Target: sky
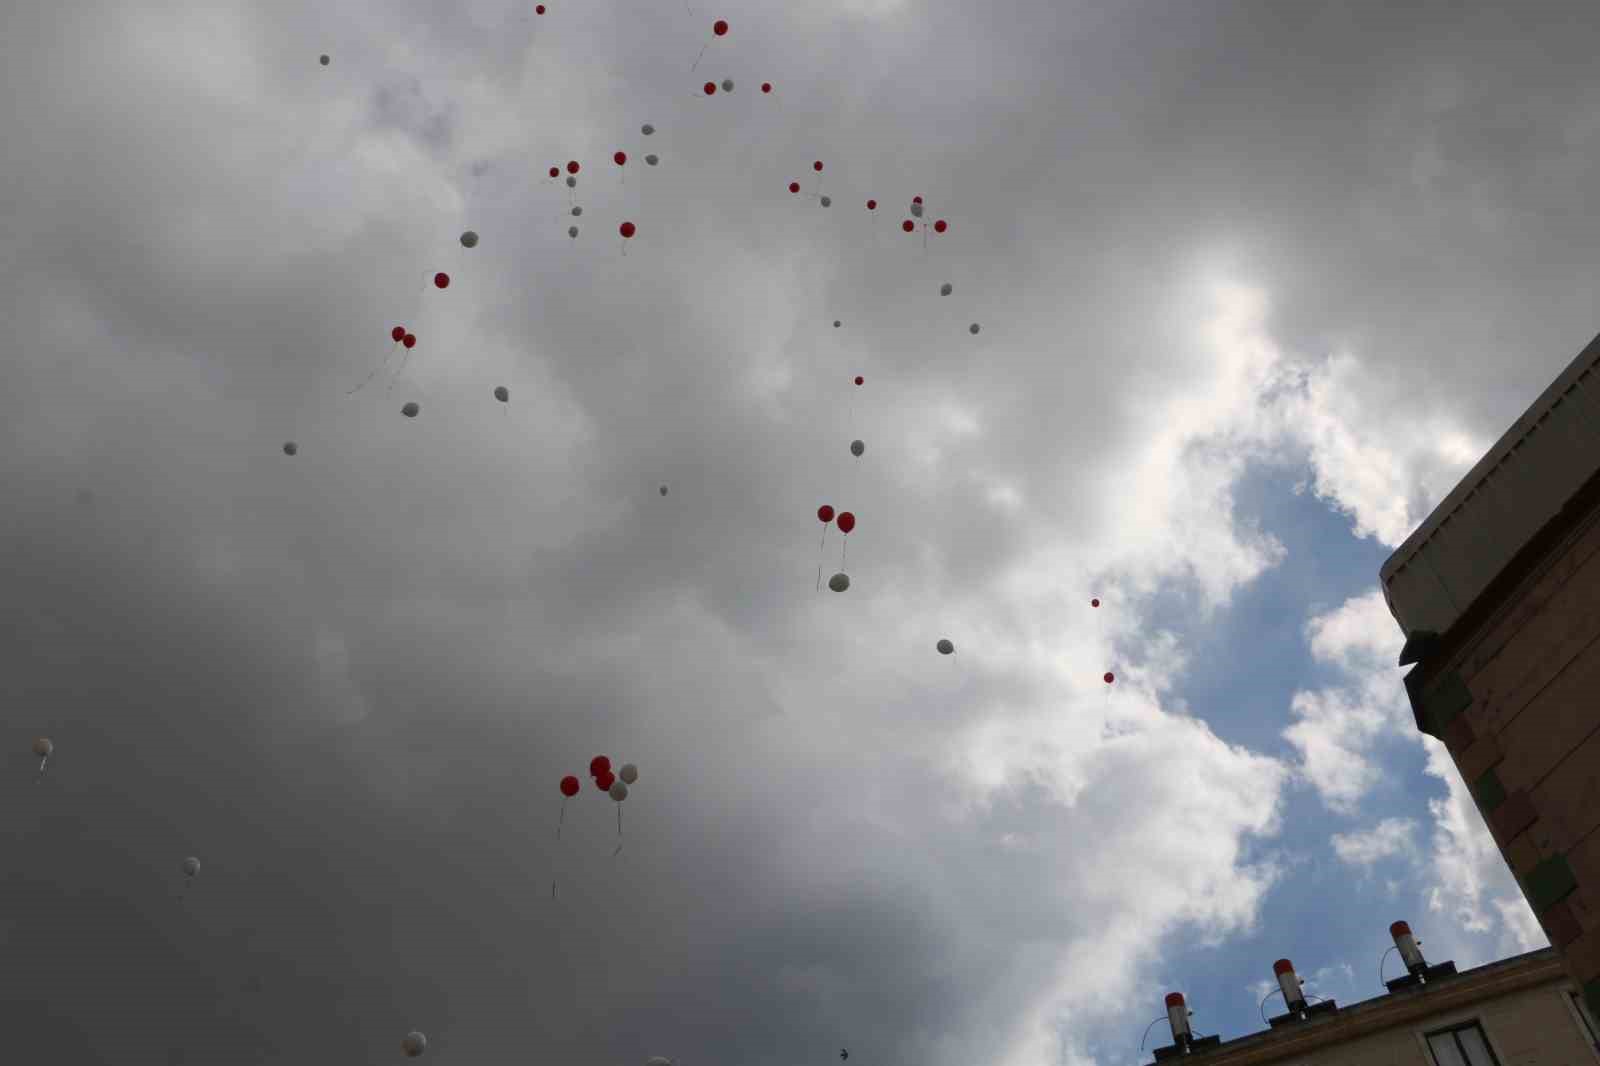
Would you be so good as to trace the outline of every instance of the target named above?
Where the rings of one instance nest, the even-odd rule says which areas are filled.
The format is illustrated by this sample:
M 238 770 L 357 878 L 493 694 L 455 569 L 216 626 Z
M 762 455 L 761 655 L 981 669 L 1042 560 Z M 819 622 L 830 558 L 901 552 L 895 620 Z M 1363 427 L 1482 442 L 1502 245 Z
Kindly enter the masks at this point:
M 1170 990 L 1186 993 L 1200 1034 L 1256 1031 L 1275 958 L 1291 957 L 1313 992 L 1348 1003 L 1376 994 L 1389 921 L 1408 919 L 1431 960 L 1470 966 L 1546 945 L 1443 748 L 1416 733 L 1395 661 L 1402 639 L 1376 588 L 1380 563 L 1595 333 L 1600 22 L 1589 5 L 964 2 L 583 0 L 348 3 L 59 0 L 0 12 L 0 418 L 4 595 L 0 597 L 0 1017 L 19 1062 L 301 1064 L 398 1061 L 406 1032 L 427 1033 L 427 1062 L 810 1063 L 1126 1066 Z M 640 769 L 622 809 L 587 780 L 595 754 Z M 842 559 L 839 531 L 814 517 L 822 503 L 859 517 Z M 947 233 L 901 233 L 914 194 Z M 545 176 L 569 158 L 583 163 L 574 190 Z M 388 338 L 397 323 L 419 338 L 406 359 Z M 56 747 L 42 775 L 29 745 L 44 734 Z M 584 781 L 563 812 L 559 779 Z

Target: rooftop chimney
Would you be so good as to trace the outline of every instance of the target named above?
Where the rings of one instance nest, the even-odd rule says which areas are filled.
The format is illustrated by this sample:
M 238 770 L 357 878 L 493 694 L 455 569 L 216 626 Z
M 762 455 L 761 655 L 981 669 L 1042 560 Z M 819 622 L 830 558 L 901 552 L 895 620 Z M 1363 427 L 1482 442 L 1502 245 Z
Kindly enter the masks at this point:
M 1192 1032 L 1187 1020 L 1188 1014 L 1184 997 L 1180 992 L 1168 993 L 1165 999 L 1169 1022 L 1175 1046 L 1186 1047 L 1192 1038 Z
M 1456 975 L 1455 965 L 1451 961 L 1429 966 L 1420 950 L 1419 942 L 1415 940 L 1408 924 L 1404 921 L 1396 921 L 1390 925 L 1390 934 L 1407 969 L 1407 975 L 1385 983 L 1390 993 Z
M 1425 970 L 1427 965 L 1407 923 L 1403 921 L 1396 921 L 1390 925 L 1390 933 L 1409 973 L 1418 974 Z
M 1274 962 L 1273 970 L 1289 1011 L 1298 1013 L 1304 1011 L 1306 1004 L 1301 989 L 1302 983 L 1295 973 L 1292 962 L 1287 957 Z
M 1187 1020 L 1191 1014 L 1181 993 L 1173 992 L 1165 997 L 1167 1016 L 1173 1037 L 1172 1046 L 1154 1049 L 1154 1060 L 1158 1063 L 1181 1056 L 1199 1053 L 1219 1045 L 1221 1041 L 1218 1035 L 1195 1037 Z
M 1311 1016 L 1331 1012 L 1337 1009 L 1333 1000 L 1322 999 L 1314 1006 L 1309 1005 L 1302 990 L 1303 980 L 1298 977 L 1290 960 L 1285 958 L 1274 962 L 1273 970 L 1287 1007 L 1287 1013 L 1268 1019 L 1269 1025 L 1274 1028 L 1287 1023 L 1301 1021 Z

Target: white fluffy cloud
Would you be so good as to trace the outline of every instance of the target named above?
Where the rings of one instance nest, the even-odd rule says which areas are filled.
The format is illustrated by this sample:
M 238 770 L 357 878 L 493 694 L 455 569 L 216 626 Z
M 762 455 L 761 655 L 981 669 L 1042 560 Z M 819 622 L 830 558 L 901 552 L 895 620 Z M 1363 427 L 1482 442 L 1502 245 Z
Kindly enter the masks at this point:
M 1455 937 L 1452 950 L 1464 960 L 1482 961 L 1483 943 L 1493 942 L 1502 954 L 1538 947 L 1546 941 L 1443 744 L 1416 731 L 1390 649 L 1398 642 L 1380 593 L 1373 592 L 1314 618 L 1307 631 L 1315 658 L 1342 671 L 1344 682 L 1333 687 L 1295 693 L 1292 708 L 1299 720 L 1283 734 L 1301 754 L 1299 769 L 1330 809 L 1347 816 L 1359 813 L 1374 781 L 1385 771 L 1375 750 L 1379 737 L 1409 737 L 1426 748 L 1426 772 L 1444 784 L 1447 795 L 1427 801 L 1433 827 L 1420 842 L 1417 821 L 1407 816 L 1387 816 L 1364 829 L 1331 835 L 1331 846 L 1340 861 L 1363 868 L 1388 859 L 1405 860 L 1411 871 L 1406 883 L 1421 894 L 1430 910 L 1449 916 L 1446 928 L 1457 926 L 1478 938 Z
M 1416 821 L 1408 818 L 1385 818 L 1370 829 L 1345 833 L 1334 833 L 1329 840 L 1339 860 L 1352 865 L 1368 867 L 1381 860 L 1412 855 L 1415 846 Z
M 1398 637 L 1380 591 L 1373 591 L 1313 619 L 1306 628 L 1313 659 L 1341 670 L 1347 680 L 1336 687 L 1295 692 L 1290 709 L 1296 720 L 1283 734 L 1300 755 L 1299 772 L 1333 811 L 1352 814 L 1382 772 L 1371 760 L 1371 750 L 1381 738 L 1415 732 L 1399 671 L 1393 665 Z

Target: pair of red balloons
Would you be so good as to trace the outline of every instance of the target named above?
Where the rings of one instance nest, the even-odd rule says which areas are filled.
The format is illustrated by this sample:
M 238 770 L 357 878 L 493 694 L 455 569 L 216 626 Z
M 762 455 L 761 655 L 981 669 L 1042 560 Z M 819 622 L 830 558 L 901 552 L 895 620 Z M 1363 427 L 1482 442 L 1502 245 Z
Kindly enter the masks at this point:
M 397 343 L 403 343 L 405 347 L 409 349 L 414 347 L 416 343 L 416 339 L 414 335 L 408 333 L 403 326 L 395 326 L 391 332 L 391 337 Z
M 850 512 L 846 511 L 837 514 L 837 523 L 842 533 L 848 534 L 854 529 L 856 522 L 855 516 Z M 817 512 L 818 519 L 825 524 L 835 521 L 835 510 L 829 505 L 822 505 Z

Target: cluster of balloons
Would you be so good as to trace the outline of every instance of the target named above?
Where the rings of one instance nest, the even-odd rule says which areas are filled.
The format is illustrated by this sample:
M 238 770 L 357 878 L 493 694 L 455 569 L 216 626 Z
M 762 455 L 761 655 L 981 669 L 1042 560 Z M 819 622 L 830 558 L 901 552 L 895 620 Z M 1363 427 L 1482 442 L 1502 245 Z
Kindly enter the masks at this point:
M 839 569 L 826 582 L 836 594 L 850 589 L 851 579 L 846 571 L 848 539 L 858 523 L 854 512 L 823 504 L 815 512 L 823 527 L 819 551 L 817 582 L 819 592 L 823 575 L 822 560 L 828 529 L 836 524 L 842 538 Z M 610 759 L 602 755 L 590 760 L 590 776 L 594 786 L 617 804 L 618 852 L 621 848 L 623 804 L 638 779 L 638 767 L 628 762 L 613 771 Z M 568 238 L 575 241 L 581 232 L 575 220 L 584 218 L 584 206 L 574 201 L 583 165 L 575 159 L 549 167 L 549 182 L 563 180 L 568 192 Z M 921 232 L 924 251 L 931 235 L 946 235 L 951 224 L 944 218 L 928 219 L 923 195 L 912 196 L 901 229 L 906 235 Z M 351 393 L 359 391 L 400 352 L 400 363 L 389 387 L 401 378 L 419 338 L 401 324 L 389 331 L 393 344 L 380 364 Z M 716 43 L 730 36 L 730 22 L 720 18 L 711 22 L 709 37 L 702 44 L 689 70 L 693 75 L 711 47 L 726 48 Z M 582 791 L 578 775 L 566 775 L 558 782 L 562 802 L 556 837 L 561 835 L 566 803 Z M 826 167 L 823 159 L 813 160 L 814 185 L 807 195 L 826 210 L 833 201 L 822 189 Z M 734 78 L 725 76 L 704 81 L 695 97 L 734 93 Z M 406 1057 L 422 1056 L 429 1042 L 421 1031 L 411 1031 L 400 1043 Z M 43 736 L 33 741 L 33 754 L 40 759 L 40 776 L 55 749 L 49 738 Z M 622 219 L 618 225 L 622 255 L 639 230 L 634 220 Z M 181 863 L 187 886 L 200 872 L 200 859 L 190 856 Z M 624 181 L 630 152 L 618 147 L 610 158 Z M 850 432 L 848 450 L 854 460 L 864 459 L 866 442 Z M 480 235 L 471 229 L 461 232 L 458 243 L 467 251 L 479 247 Z M 441 293 L 451 287 L 451 275 L 441 270 L 432 274 L 433 288 Z M 509 408 L 510 388 L 503 384 L 494 386 L 490 394 L 496 402 Z M 409 399 L 400 408 L 403 417 L 414 419 L 420 415 L 420 403 Z M 944 636 L 934 645 L 940 655 L 954 655 L 955 643 Z M 281 446 L 285 456 L 296 457 L 300 445 L 291 439 Z M 647 1059 L 645 1066 L 673 1066 L 672 1060 L 657 1056 Z M 642 136 L 653 139 L 658 130 L 648 121 L 639 128 Z M 642 156 L 646 166 L 657 167 L 661 157 L 652 151 Z M 940 297 L 951 297 L 955 287 L 948 280 L 939 286 Z M 878 201 L 869 197 L 865 202 L 869 216 L 876 217 Z M 803 192 L 800 180 L 790 181 L 788 191 L 797 196 Z M 760 82 L 762 95 L 775 91 L 771 81 Z M 972 336 L 980 334 L 980 323 L 973 321 L 968 328 Z M 1108 687 L 1116 680 L 1109 669 L 1102 677 Z M 323 67 L 330 66 L 331 56 L 323 53 L 318 60 Z M 534 5 L 535 15 L 546 15 L 545 3 Z M 854 386 L 863 387 L 864 377 L 855 375 Z M 849 1059 L 848 1049 L 839 1050 L 840 1061 Z M 660 484 L 659 495 L 668 496 L 668 485 Z M 842 320 L 834 319 L 833 328 L 842 328 Z M 1098 609 L 1101 600 L 1094 598 L 1090 605 Z M 470 276 L 460 279 L 470 287 Z
M 610 759 L 603 755 L 597 755 L 590 762 L 590 776 L 597 789 L 607 794 L 617 804 L 619 841 L 622 833 L 621 822 L 621 804 L 629 796 L 629 787 L 638 781 L 639 773 L 637 766 L 632 763 L 625 763 L 614 773 Z M 566 800 L 576 797 L 581 790 L 580 782 L 575 775 L 567 775 L 560 780 L 559 787 L 562 797 L 562 817 L 563 819 Z M 558 821 L 558 838 L 560 834 L 560 821 Z
M 817 518 L 823 525 L 822 543 L 818 545 L 820 556 L 829 526 L 836 523 L 841 533 L 846 539 L 856 526 L 856 516 L 847 510 L 836 514 L 832 505 L 824 504 L 817 509 Z M 850 578 L 843 568 L 845 564 L 845 549 L 842 544 L 841 555 L 841 569 L 829 578 L 828 585 L 831 590 L 837 592 L 846 591 L 850 586 Z M 821 564 L 819 560 L 819 586 Z M 847 546 L 847 539 L 843 544 Z

